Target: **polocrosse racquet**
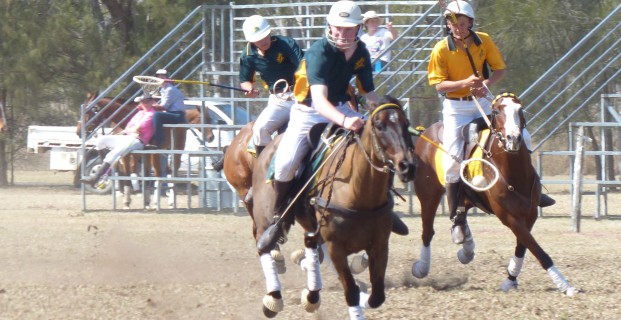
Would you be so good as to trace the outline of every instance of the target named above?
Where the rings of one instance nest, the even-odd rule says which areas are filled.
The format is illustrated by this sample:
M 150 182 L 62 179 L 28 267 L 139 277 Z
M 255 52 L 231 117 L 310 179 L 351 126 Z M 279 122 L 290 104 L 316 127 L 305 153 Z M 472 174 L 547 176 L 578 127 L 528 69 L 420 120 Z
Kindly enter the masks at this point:
M 133 81 L 138 83 L 144 86 L 162 86 L 160 85 L 166 82 L 177 83 L 197 84 L 206 85 L 228 89 L 243 92 L 247 91 L 240 88 L 229 86 L 221 85 L 203 81 L 189 80 L 164 79 L 152 76 L 134 76 Z

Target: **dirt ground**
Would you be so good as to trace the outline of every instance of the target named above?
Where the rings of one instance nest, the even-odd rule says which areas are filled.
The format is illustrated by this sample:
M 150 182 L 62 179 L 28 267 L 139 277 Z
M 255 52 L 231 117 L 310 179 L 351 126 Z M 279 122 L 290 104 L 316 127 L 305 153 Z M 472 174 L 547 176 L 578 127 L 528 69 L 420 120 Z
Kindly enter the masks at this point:
M 70 178 L 43 172 L 18 173 L 17 186 L 0 190 L 0 319 L 264 319 L 261 310 L 261 299 L 265 292 L 263 276 L 251 233 L 251 221 L 245 212 L 172 213 L 168 212 L 99 210 L 82 213 L 81 190 L 69 187 Z M 387 301 L 379 309 L 365 311 L 369 319 L 618 319 L 621 312 L 619 301 L 621 241 L 621 197 L 617 194 L 609 194 L 609 215 L 600 221 L 593 220 L 594 196 L 584 196 L 580 234 L 572 231 L 568 190 L 559 187 L 548 190 L 559 201 L 554 207 L 547 209 L 534 227 L 533 234 L 571 283 L 583 291 L 578 296 L 566 297 L 559 293 L 550 279 L 531 254 L 527 254 L 518 291 L 506 294 L 499 290 L 515 241 L 509 230 L 494 217 L 477 214 L 471 215 L 470 222 L 477 244 L 475 260 L 468 265 L 461 265 L 455 256 L 459 247 L 450 243 L 448 217 L 441 215 L 437 218 L 430 275 L 420 281 L 410 274 L 412 263 L 418 258 L 420 247 L 420 218 L 416 201 L 412 204 L 414 215 L 408 213 L 409 203 L 399 203 L 397 208 L 412 232 L 406 237 L 392 235 L 387 276 Z M 330 269 L 323 267 L 322 307 L 314 314 L 305 313 L 299 303 L 299 295 L 305 284 L 305 274 L 288 260 L 288 271 L 281 277 L 286 308 L 276 319 L 347 319 L 347 309 L 340 285 Z M 282 252 L 286 256 L 302 246 L 302 234 L 296 225 Z M 111 196 L 88 196 L 89 207 L 110 207 Z M 368 283 L 367 273 L 356 276 L 363 283 Z

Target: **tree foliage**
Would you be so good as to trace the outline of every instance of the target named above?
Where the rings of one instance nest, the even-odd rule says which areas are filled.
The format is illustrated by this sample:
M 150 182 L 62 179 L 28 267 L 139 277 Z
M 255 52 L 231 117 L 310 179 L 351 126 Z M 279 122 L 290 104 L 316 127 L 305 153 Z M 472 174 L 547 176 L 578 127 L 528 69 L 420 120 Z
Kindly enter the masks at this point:
M 28 125 L 75 125 L 86 92 L 105 88 L 193 9 L 202 4 L 229 4 L 223 1 L 169 0 L 0 0 L 0 92 L 6 92 L 6 103 L 14 111 L 11 125 L 14 139 L 22 146 L 25 141 L 25 131 Z M 478 0 L 475 7 L 477 12 L 477 29 L 491 33 L 501 47 L 509 66 L 512 87 L 522 89 L 535 79 L 618 4 L 618 0 L 558 0 L 542 1 Z M 255 4 L 264 2 L 255 0 L 240 0 L 236 4 Z M 293 0 L 280 0 L 289 3 Z

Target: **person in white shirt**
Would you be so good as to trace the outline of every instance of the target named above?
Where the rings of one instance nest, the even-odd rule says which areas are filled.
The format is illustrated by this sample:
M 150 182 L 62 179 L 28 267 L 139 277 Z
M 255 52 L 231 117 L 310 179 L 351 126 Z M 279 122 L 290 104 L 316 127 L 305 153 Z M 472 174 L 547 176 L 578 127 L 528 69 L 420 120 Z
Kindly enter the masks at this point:
M 386 65 L 391 58 L 391 51 L 384 52 L 385 50 L 397 36 L 397 32 L 393 27 L 392 22 L 387 22 L 385 28 L 380 26 L 382 22 L 382 18 L 378 15 L 376 11 L 367 11 L 363 16 L 363 23 L 366 33 L 361 36 L 360 41 L 364 42 L 373 60 L 378 59 L 374 65 L 374 71 L 377 72 Z

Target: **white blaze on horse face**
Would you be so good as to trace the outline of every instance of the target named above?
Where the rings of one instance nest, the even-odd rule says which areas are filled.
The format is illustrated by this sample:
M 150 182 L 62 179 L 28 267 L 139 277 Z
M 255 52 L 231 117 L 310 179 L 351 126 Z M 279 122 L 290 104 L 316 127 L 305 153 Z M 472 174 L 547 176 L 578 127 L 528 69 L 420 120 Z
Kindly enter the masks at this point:
M 393 123 L 398 123 L 399 117 L 400 116 L 396 113 L 391 113 L 389 117 L 389 121 L 391 121 Z
M 521 136 L 520 121 L 519 112 L 522 104 L 517 103 L 512 99 L 506 99 L 502 102 L 505 106 L 504 110 L 505 116 L 505 128 L 506 148 L 509 150 L 516 150 L 519 148 L 520 134 Z

